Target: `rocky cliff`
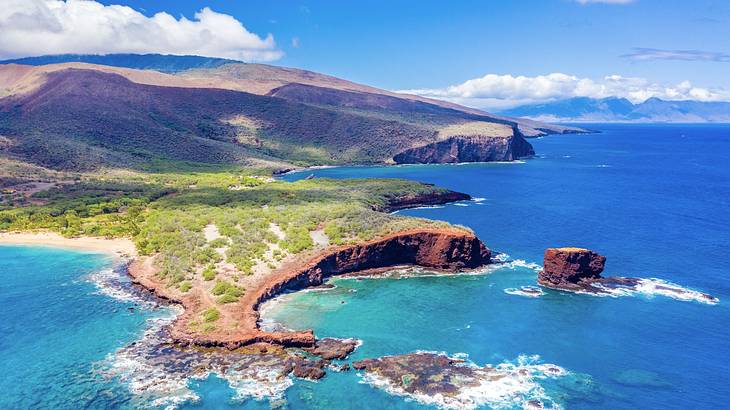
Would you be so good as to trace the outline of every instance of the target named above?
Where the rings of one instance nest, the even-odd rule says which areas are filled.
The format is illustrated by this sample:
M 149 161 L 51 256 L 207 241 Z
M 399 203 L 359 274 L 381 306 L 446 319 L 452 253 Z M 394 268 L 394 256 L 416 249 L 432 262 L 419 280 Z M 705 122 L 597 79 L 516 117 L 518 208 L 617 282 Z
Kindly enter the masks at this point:
M 542 285 L 550 287 L 570 289 L 580 289 L 582 283 L 590 282 L 601 278 L 600 274 L 604 269 L 606 258 L 590 250 L 581 248 L 549 248 L 545 251 L 544 260 L 544 266 L 543 271 L 539 273 L 538 282 Z
M 412 230 L 395 234 L 365 243 L 335 247 L 321 253 L 302 264 L 292 263 L 262 279 L 256 288 L 248 289 L 246 295 L 238 302 L 237 329 L 231 331 L 204 333 L 193 332 L 185 325 L 195 314 L 195 306 L 187 306 L 185 300 L 181 301 L 186 311 L 176 322 L 172 330 L 172 336 L 178 343 L 233 348 L 259 342 L 273 343 L 288 346 L 314 346 L 315 338 L 311 331 L 291 332 L 264 332 L 258 328 L 259 313 L 258 308 L 260 304 L 284 292 L 320 285 L 331 276 L 370 269 L 401 265 L 416 265 L 440 270 L 453 271 L 475 268 L 490 263 L 491 251 L 470 231 L 454 228 Z
M 473 162 L 508 161 L 531 156 L 535 153 L 531 144 L 525 140 L 519 132 L 515 131 L 514 135 L 506 137 L 479 136 L 453 136 L 441 141 L 409 149 L 394 156 L 393 160 L 398 164 L 429 163 L 450 163 Z
M 393 212 L 398 210 L 416 207 L 439 205 L 461 201 L 467 201 L 473 199 L 470 195 L 463 193 L 452 191 L 444 191 L 442 192 L 432 192 L 424 194 L 418 194 L 405 196 L 401 196 L 389 198 L 388 203 L 383 206 L 378 206 L 374 207 L 375 210 L 383 212 Z

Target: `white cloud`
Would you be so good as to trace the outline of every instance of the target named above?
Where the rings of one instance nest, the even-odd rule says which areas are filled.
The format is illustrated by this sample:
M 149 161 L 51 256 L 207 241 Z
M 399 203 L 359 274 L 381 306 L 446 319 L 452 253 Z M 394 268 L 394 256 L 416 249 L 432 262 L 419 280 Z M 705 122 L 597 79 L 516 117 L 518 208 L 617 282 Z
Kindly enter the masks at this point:
M 622 57 L 637 61 L 662 60 L 697 61 L 730 62 L 730 54 L 722 52 L 718 52 L 701 50 L 670 50 L 647 48 L 634 48 L 632 53 L 622 55 Z
M 595 98 L 618 97 L 626 98 L 635 103 L 642 102 L 649 98 L 654 97 L 671 100 L 730 101 L 730 90 L 695 87 L 687 80 L 675 85 L 664 85 L 641 78 L 616 75 L 609 75 L 599 81 L 561 73 L 552 73 L 533 77 L 491 74 L 455 85 L 442 88 L 401 90 L 401 92 L 450 101 L 469 106 L 488 109 L 504 109 L 520 105 L 546 102 L 575 97 L 588 97 Z
M 149 17 L 127 6 L 117 5 L 106 6 L 94 0 L 2 0 L 0 14 L 0 57 L 8 58 L 49 54 L 78 53 L 100 54 L 109 53 L 144 53 L 191 54 L 251 61 L 273 61 L 284 55 L 278 48 L 271 33 L 263 38 L 249 31 L 234 17 L 216 12 L 206 7 L 195 13 L 193 21 L 181 16 L 178 20 L 169 14 L 162 12 Z
M 575 0 L 576 2 L 584 5 L 587 4 L 629 4 L 634 2 L 634 0 Z

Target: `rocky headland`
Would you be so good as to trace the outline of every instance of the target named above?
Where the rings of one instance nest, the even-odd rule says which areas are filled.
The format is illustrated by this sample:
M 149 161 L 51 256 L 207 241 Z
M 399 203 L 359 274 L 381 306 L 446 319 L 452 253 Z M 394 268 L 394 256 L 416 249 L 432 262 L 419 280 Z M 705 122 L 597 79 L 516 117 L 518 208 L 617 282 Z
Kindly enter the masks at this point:
M 450 357 L 442 353 L 428 352 L 418 352 L 407 354 L 356 361 L 352 363 L 353 368 L 362 372 L 365 381 L 390 393 L 407 397 L 424 403 L 433 404 L 440 408 L 471 409 L 486 407 L 491 408 L 504 408 L 506 403 L 513 407 L 532 409 L 555 408 L 551 399 L 539 393 L 541 388 L 537 380 L 562 377 L 567 374 L 566 370 L 558 366 L 550 364 L 537 364 L 524 362 L 479 366 L 463 358 Z
M 717 303 L 718 299 L 711 295 L 685 288 L 681 286 L 657 279 L 652 279 L 625 277 L 606 277 L 600 276 L 605 267 L 606 257 L 588 249 L 571 247 L 549 248 L 545 251 L 543 269 L 538 275 L 538 284 L 550 288 L 575 292 L 602 295 L 624 296 L 629 294 L 642 293 L 650 295 L 658 294 L 680 300 L 694 300 L 702 303 L 711 304 Z
M 527 142 L 520 132 L 515 128 L 510 136 L 490 136 L 476 135 L 452 136 L 444 140 L 409 149 L 395 155 L 392 160 L 399 164 L 410 164 L 419 163 L 424 164 L 445 163 L 481 162 L 504 161 L 512 161 L 522 158 L 534 156 L 535 152 L 531 144 Z
M 253 277 L 247 283 L 245 293 L 234 303 L 219 305 L 212 301 L 204 289 L 194 285 L 189 291 L 183 293 L 169 285 L 159 274 L 154 255 L 137 258 L 128 267 L 134 282 L 162 298 L 182 305 L 184 311 L 175 321 L 170 330 L 171 337 L 177 344 L 190 346 L 221 347 L 232 349 L 257 343 L 269 343 L 289 347 L 307 347 L 321 352 L 325 349 L 342 352 L 337 343 L 318 341 L 311 330 L 301 331 L 265 331 L 259 328 L 259 305 L 283 293 L 321 285 L 332 276 L 368 270 L 407 265 L 414 265 L 436 270 L 452 272 L 477 268 L 491 262 L 491 252 L 469 229 L 445 225 L 416 227 L 385 235 L 371 240 L 342 245 L 331 245 L 298 255 L 267 274 Z M 469 199 L 468 195 L 447 190 L 387 198 L 385 202 L 373 206 L 374 210 L 387 212 L 414 206 L 429 205 Z M 204 311 L 212 305 L 220 311 L 220 326 L 207 330 L 197 326 Z M 339 358 L 343 353 L 333 354 Z
M 181 297 L 168 289 L 164 282 L 156 277 L 156 270 L 151 258 L 138 259 L 131 264 L 129 271 L 135 281 L 161 297 L 181 304 L 186 310 L 175 322 L 171 330 L 172 338 L 179 344 L 212 347 L 217 346 L 231 349 L 259 342 L 271 343 L 291 347 L 316 347 L 316 338 L 311 330 L 292 332 L 267 332 L 260 330 L 258 325 L 260 304 L 284 292 L 320 285 L 332 276 L 363 270 L 402 265 L 415 265 L 445 271 L 454 271 L 477 268 L 490 262 L 491 252 L 472 232 L 461 228 L 425 228 L 402 232 L 359 244 L 332 247 L 304 261 L 296 260 L 286 264 L 247 290 L 246 294 L 236 303 L 231 312 L 237 325 L 235 329 L 222 329 L 207 333 L 191 329 L 188 324 L 199 312 L 200 296 L 196 291 Z

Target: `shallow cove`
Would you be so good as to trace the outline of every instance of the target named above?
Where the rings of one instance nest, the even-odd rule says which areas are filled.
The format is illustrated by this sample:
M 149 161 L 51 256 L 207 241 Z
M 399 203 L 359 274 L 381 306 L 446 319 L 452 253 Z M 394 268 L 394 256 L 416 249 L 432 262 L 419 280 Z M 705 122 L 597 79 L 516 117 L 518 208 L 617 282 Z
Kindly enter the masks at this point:
M 721 303 L 712 306 L 655 296 L 603 298 L 545 290 L 545 295 L 534 298 L 504 293 L 506 289 L 535 284 L 535 271 L 517 266 L 498 270 L 486 276 L 335 281 L 337 289 L 287 295 L 282 302 L 268 310 L 266 317 L 294 328 L 313 328 L 318 336 L 347 336 L 364 340 L 354 358 L 407 353 L 420 349 L 466 354 L 479 365 L 511 360 L 522 354 L 539 354 L 542 360 L 562 366 L 573 373 L 589 375 L 591 379 L 575 378 L 551 387 L 567 408 L 714 408 L 725 403 L 730 393 L 725 381 L 730 379 L 730 368 L 723 358 L 730 354 L 730 310 L 730 277 L 725 260 L 730 242 L 728 204 L 730 190 L 730 126 L 599 125 L 589 125 L 601 134 L 552 136 L 531 141 L 540 156 L 524 163 L 331 168 L 286 175 L 289 180 L 313 174 L 318 177 L 395 177 L 434 183 L 484 200 L 406 211 L 402 214 L 445 220 L 471 227 L 489 247 L 527 262 L 541 263 L 543 249 L 553 246 L 580 246 L 594 249 L 608 257 L 606 274 L 663 279 L 717 296 Z M 377 397 L 384 408 L 419 406 L 397 397 L 384 398 L 380 391 L 367 386 L 343 389 L 344 379 L 359 380 L 355 375 L 336 375 L 305 389 L 296 385 L 288 394 L 290 401 L 312 409 L 323 403 L 346 403 L 353 394 Z
M 134 407 L 134 399 L 126 387 L 112 380 L 104 380 L 97 371 L 109 354 L 137 338 L 148 319 L 155 314 L 150 310 L 138 308 L 134 302 L 117 299 L 103 293 L 108 290 L 96 285 L 102 280 L 93 275 L 110 274 L 114 259 L 111 255 L 52 247 L 0 245 L 1 278 L 0 295 L 0 366 L 3 376 L 0 380 L 0 408 L 115 408 Z

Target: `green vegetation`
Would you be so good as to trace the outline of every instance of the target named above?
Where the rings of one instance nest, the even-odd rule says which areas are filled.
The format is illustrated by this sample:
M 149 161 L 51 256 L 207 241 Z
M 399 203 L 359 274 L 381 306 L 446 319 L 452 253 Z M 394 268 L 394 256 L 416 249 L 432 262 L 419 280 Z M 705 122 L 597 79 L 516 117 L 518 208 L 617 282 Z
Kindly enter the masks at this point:
M 179 284 L 179 288 L 181 292 L 186 293 L 192 288 L 192 284 L 190 282 L 186 281 Z
M 243 295 L 244 289 L 236 282 L 260 269 L 274 270 L 284 258 L 315 248 L 312 231 L 321 230 L 334 245 L 367 240 L 422 225 L 446 225 L 442 223 L 388 214 L 379 211 L 395 198 L 440 192 L 439 188 L 413 182 L 387 179 L 349 180 L 312 179 L 289 183 L 251 175 L 254 170 L 226 168 L 217 172 L 147 174 L 128 172 L 100 176 L 82 175 L 74 182 L 60 184 L 31 196 L 28 203 L 18 207 L 0 206 L 0 231 L 52 230 L 70 237 L 79 236 L 131 237 L 142 255 L 155 255 L 160 277 L 183 293 L 190 291 L 194 280 L 216 281 L 211 292 L 219 303 L 233 303 Z M 209 225 L 215 225 L 220 236 L 208 243 L 203 230 Z M 228 267 L 224 275 L 218 270 L 221 263 Z
M 201 316 L 203 321 L 207 323 L 213 322 L 217 321 L 220 317 L 220 313 L 216 308 L 212 307 L 207 309 L 203 312 Z
M 216 278 L 216 273 L 214 267 L 209 265 L 203 270 L 202 275 L 203 279 L 206 281 L 211 281 Z
M 238 301 L 238 298 L 244 294 L 244 290 L 240 287 L 228 282 L 224 281 L 218 281 L 215 285 L 211 292 L 214 296 L 220 296 L 218 299 L 218 303 L 224 304 Z

